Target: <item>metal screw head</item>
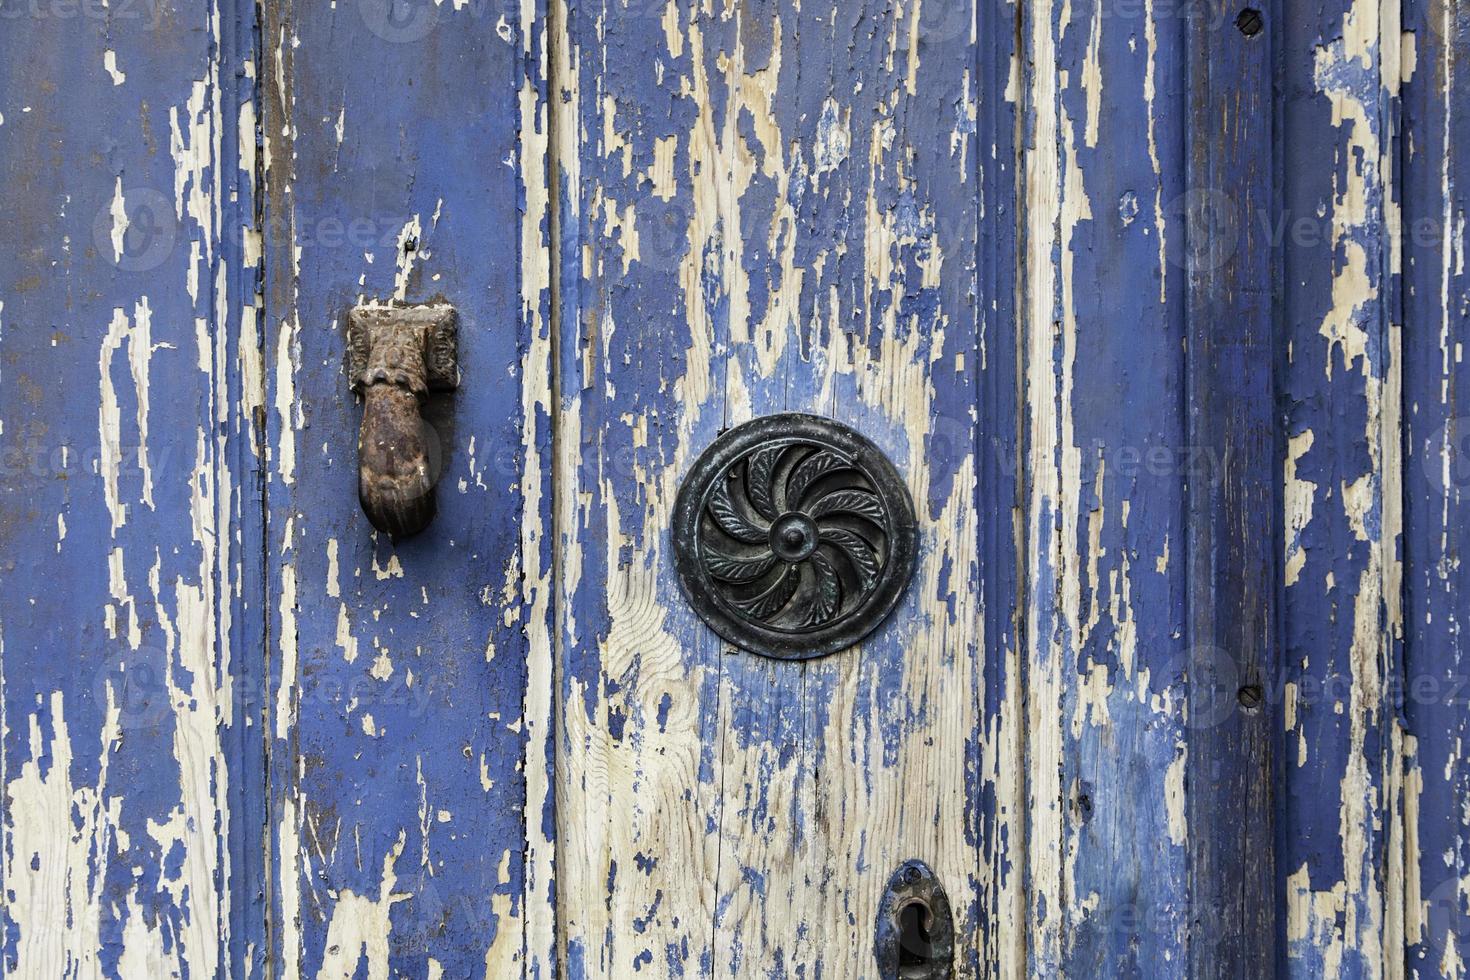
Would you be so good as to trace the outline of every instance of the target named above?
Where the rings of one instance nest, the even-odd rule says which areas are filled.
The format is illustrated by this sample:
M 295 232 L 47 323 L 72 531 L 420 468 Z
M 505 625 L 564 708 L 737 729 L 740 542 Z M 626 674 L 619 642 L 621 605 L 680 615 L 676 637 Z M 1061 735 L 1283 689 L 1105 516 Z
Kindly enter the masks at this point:
M 1264 700 L 1264 694 L 1262 689 L 1259 685 L 1251 684 L 1240 688 L 1237 695 L 1238 702 L 1245 710 L 1256 710 L 1261 706 Z

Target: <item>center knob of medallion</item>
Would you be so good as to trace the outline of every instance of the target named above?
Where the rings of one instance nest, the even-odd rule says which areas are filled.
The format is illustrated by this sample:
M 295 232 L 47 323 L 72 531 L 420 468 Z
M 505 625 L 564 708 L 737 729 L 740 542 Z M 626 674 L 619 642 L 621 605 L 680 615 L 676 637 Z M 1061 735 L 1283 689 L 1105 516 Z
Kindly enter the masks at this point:
M 804 561 L 814 552 L 819 542 L 819 532 L 814 522 L 804 514 L 792 512 L 779 517 L 772 525 L 770 533 L 770 546 L 773 553 L 782 561 L 792 563 Z

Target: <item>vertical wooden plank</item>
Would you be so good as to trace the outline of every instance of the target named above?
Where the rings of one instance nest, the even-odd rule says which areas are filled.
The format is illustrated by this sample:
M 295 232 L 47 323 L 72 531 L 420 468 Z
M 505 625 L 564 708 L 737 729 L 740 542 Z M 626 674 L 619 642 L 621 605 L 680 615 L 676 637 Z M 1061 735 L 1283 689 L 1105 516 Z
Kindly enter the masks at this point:
M 225 428 L 227 445 L 232 445 L 239 487 L 228 521 L 232 545 L 238 552 L 232 629 L 239 654 L 231 659 L 237 720 L 232 729 L 234 754 L 240 759 L 238 784 L 241 804 L 232 817 L 228 831 L 233 872 L 230 884 L 232 903 L 246 916 L 240 937 L 233 942 L 229 975 L 244 977 L 270 976 L 270 932 L 268 814 L 268 704 L 270 696 L 265 492 L 267 459 L 262 318 L 263 291 L 260 127 L 262 55 L 258 6 L 239 2 L 222 28 L 220 49 L 231 70 L 222 72 L 223 103 L 234 124 L 221 127 L 220 160 L 237 168 L 229 182 L 234 224 L 222 249 L 226 267 L 223 279 L 226 295 L 239 298 L 223 305 L 226 339 L 236 329 L 238 338 L 219 355 L 229 379 L 228 399 L 238 417 Z M 229 326 L 238 307 L 239 328 Z
M 979 565 L 982 517 L 977 438 L 1012 446 L 1003 425 L 977 427 L 980 387 L 989 355 L 1010 356 L 1008 340 L 983 348 L 980 323 L 1010 302 L 979 282 L 981 172 L 997 195 L 985 221 L 1014 221 L 995 136 L 977 133 L 982 105 L 1004 99 L 1006 66 L 976 62 L 976 10 L 966 3 L 566 3 L 558 181 L 562 196 L 558 539 L 562 557 L 563 762 L 558 780 L 561 897 L 570 975 L 874 975 L 874 913 L 889 874 L 906 857 L 924 858 L 941 876 L 959 917 L 961 976 L 980 973 L 982 763 L 984 610 Z M 723 426 L 786 409 L 837 415 L 865 432 L 898 462 L 922 514 L 923 552 L 914 585 L 887 627 L 858 648 L 803 667 L 722 649 L 680 597 L 668 548 L 668 516 L 684 469 Z M 982 59 L 1006 46 L 988 38 Z
M 1466 596 L 1470 594 L 1470 572 L 1463 562 L 1470 509 L 1470 390 L 1463 361 L 1470 296 L 1465 233 L 1470 170 L 1470 11 L 1460 4 L 1425 1 L 1406 4 L 1401 47 L 1404 82 L 1403 207 L 1398 229 L 1403 244 L 1404 493 L 1405 683 L 1400 693 L 1407 732 L 1400 747 L 1405 767 L 1402 808 L 1404 933 L 1404 973 L 1412 977 L 1465 977 L 1470 925 L 1466 903 L 1470 890 L 1470 830 L 1464 804 L 1470 796 L 1470 768 L 1463 759 L 1470 721 L 1467 706 Z
M 1275 971 L 1277 929 L 1274 815 L 1280 723 L 1266 693 L 1279 675 L 1277 642 L 1279 506 L 1275 374 L 1287 347 L 1276 342 L 1273 228 L 1277 227 L 1273 48 L 1282 26 L 1274 3 L 1241 9 L 1218 4 L 1197 8 L 1189 20 L 1189 101 L 1185 249 L 1189 294 L 1186 348 L 1188 384 L 1188 534 L 1182 571 L 1188 590 L 1189 695 L 1188 804 L 1192 922 L 1187 968 L 1191 977 L 1267 977 Z
M 518 156 L 521 201 L 519 267 L 521 333 L 521 370 L 522 505 L 520 517 L 520 586 L 528 654 L 523 718 L 526 726 L 525 773 L 525 908 L 523 976 L 548 979 L 562 975 L 556 889 L 556 750 L 560 725 L 556 671 L 556 578 L 558 574 L 555 529 L 556 421 L 557 415 L 556 357 L 557 211 L 552 169 L 554 131 L 550 95 L 554 29 L 547 0 L 523 0 L 519 10 L 519 37 L 523 67 L 519 83 Z
M 985 641 L 979 558 L 982 537 L 976 423 L 982 373 L 981 307 L 994 293 L 977 279 L 980 195 L 979 87 L 974 5 L 913 3 L 778 6 L 768 38 L 756 10 L 735 37 L 711 31 L 705 51 L 736 50 L 748 76 L 778 61 L 775 92 L 729 102 L 727 112 L 770 110 L 769 122 L 719 147 L 740 205 L 722 223 L 738 230 L 739 261 L 722 276 L 733 302 L 724 326 L 732 356 L 724 372 L 725 424 L 780 411 L 810 411 L 843 419 L 874 439 L 905 475 L 919 513 L 921 559 L 911 588 L 885 629 L 848 652 L 792 668 L 736 653 L 720 660 L 720 809 L 715 971 L 760 976 L 783 970 L 861 977 L 874 972 L 874 921 L 887 878 L 907 858 L 924 859 L 945 884 L 956 914 L 956 975 L 979 975 L 979 757 Z M 742 150 L 766 161 L 748 185 L 740 175 Z M 775 929 L 769 907 L 785 903 L 801 913 Z M 790 260 L 775 253 L 783 238 L 794 238 Z
M 979 392 L 975 434 L 984 697 L 979 730 L 979 810 L 973 816 L 980 842 L 979 897 L 979 974 L 1014 978 L 1026 972 L 1026 860 L 1025 697 L 1021 624 L 1022 551 L 1024 544 L 1018 428 L 1021 412 L 1019 399 L 1018 258 L 1020 100 L 1018 35 L 1026 5 L 1000 0 L 978 2 L 975 59 L 978 100 L 978 216 L 977 303 L 980 334 Z
M 1191 923 L 1187 775 L 1185 595 L 1180 568 L 1186 550 L 1185 485 L 1191 458 L 1186 438 L 1184 347 L 1188 284 L 1184 266 L 1186 24 L 1179 4 L 1043 3 L 1023 10 L 1024 143 L 1021 236 L 1022 419 L 1025 541 L 1026 768 L 1028 779 L 1028 970 L 1034 975 L 1177 975 L 1185 962 Z
M 284 3 L 267 7 L 266 249 L 270 408 L 269 554 L 276 680 L 272 717 L 273 952 L 280 976 L 544 976 L 553 972 L 549 824 L 549 560 L 545 455 L 550 442 L 543 39 L 537 4 L 401 4 L 364 0 L 349 4 Z M 460 320 L 460 388 L 430 407 L 441 465 L 438 516 L 423 534 L 395 543 L 373 534 L 356 500 L 358 409 L 341 370 L 344 313 L 358 301 L 411 302 L 432 299 L 453 303 Z
M 995 298 L 995 284 L 977 279 L 981 228 L 982 180 L 994 165 L 980 154 L 995 138 L 978 128 L 980 107 L 1002 100 L 1003 90 L 981 89 L 978 73 L 992 71 L 995 48 L 977 45 L 974 3 L 802 6 L 780 19 L 790 30 L 790 65 L 776 98 L 776 123 L 797 169 L 807 158 L 816 164 L 805 188 L 788 186 L 787 205 L 767 206 L 757 186 L 739 215 L 753 307 L 747 320 L 736 306 L 728 323 L 736 362 L 727 370 L 727 422 L 779 411 L 813 411 L 843 419 L 875 439 L 905 475 L 919 515 L 921 559 L 912 586 L 887 627 L 850 652 L 803 665 L 800 678 L 800 757 L 783 766 L 775 757 L 785 728 L 779 713 L 741 715 L 741 698 L 769 704 L 791 689 L 792 672 L 743 657 L 725 657 L 721 679 L 726 729 L 720 899 L 750 918 L 726 922 L 717 908 L 717 964 L 759 975 L 784 967 L 840 976 L 872 975 L 875 914 L 889 875 L 907 858 L 924 859 L 946 886 L 957 919 L 956 975 L 980 975 L 980 756 L 986 639 L 980 559 L 985 523 L 1005 516 L 980 498 L 977 409 L 986 377 L 982 310 Z M 771 768 L 788 770 L 794 781 L 791 829 L 732 808 L 731 787 L 763 785 Z M 796 854 L 788 879 L 792 906 L 804 912 L 784 930 L 771 931 L 764 911 L 773 896 L 744 870 L 772 866 L 767 884 L 780 884 L 788 845 Z M 811 250 L 775 275 L 762 261 L 768 225 L 794 219 L 798 251 Z M 765 277 L 771 286 L 799 275 L 804 289 L 795 316 L 760 308 Z M 786 321 L 786 349 L 760 336 L 762 327 L 777 332 Z M 748 40 L 747 56 L 760 56 L 759 31 Z M 814 70 L 829 80 L 822 86 L 802 80 Z
M 262 970 L 264 920 L 260 901 L 258 692 L 262 631 L 254 411 L 259 402 L 253 262 L 254 37 L 252 5 L 158 3 L 6 5 L 0 43 L 0 202 L 11 238 L 0 259 L 0 623 L 4 918 L 0 960 L 7 976 L 255 976 Z
M 1282 198 L 1284 226 L 1282 323 L 1288 347 L 1281 378 L 1285 433 L 1282 621 L 1284 781 L 1277 874 L 1285 890 L 1284 974 L 1305 976 L 1379 976 L 1389 971 L 1387 951 L 1399 945 L 1388 845 L 1399 778 L 1395 752 L 1395 720 L 1388 698 L 1398 667 L 1401 500 L 1399 316 L 1393 296 L 1398 262 L 1389 222 L 1395 217 L 1393 101 L 1399 89 L 1398 6 L 1363 0 L 1303 3 L 1290 0 L 1282 5 Z
M 559 239 L 556 503 L 559 736 L 557 795 L 560 945 L 568 977 L 620 976 L 644 968 L 658 975 L 712 976 L 717 868 L 716 693 L 718 647 L 679 599 L 665 537 L 679 469 L 719 431 L 721 395 L 714 387 L 727 353 L 713 336 L 719 265 L 728 255 L 713 238 L 720 196 L 706 188 L 700 214 L 693 207 L 694 177 L 711 187 L 721 174 L 708 163 L 692 173 L 695 139 L 707 155 L 714 123 L 698 114 L 709 98 L 707 75 L 693 71 L 693 50 L 703 59 L 701 35 L 682 29 L 680 5 L 564 2 L 554 3 L 553 115 Z

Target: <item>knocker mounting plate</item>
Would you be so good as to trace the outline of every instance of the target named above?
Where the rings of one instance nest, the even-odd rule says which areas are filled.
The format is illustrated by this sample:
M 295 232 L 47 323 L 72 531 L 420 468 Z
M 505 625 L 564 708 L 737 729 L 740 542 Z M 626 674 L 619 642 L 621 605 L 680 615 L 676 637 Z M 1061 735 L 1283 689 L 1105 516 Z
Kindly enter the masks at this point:
M 672 536 L 677 570 L 686 595 L 698 615 L 726 640 L 751 652 L 780 659 L 802 660 L 823 656 L 851 646 L 870 634 L 892 611 L 912 575 L 917 555 L 917 526 L 911 497 L 894 466 L 869 439 L 829 418 L 794 413 L 761 417 L 725 432 L 704 451 L 682 483 L 675 502 Z

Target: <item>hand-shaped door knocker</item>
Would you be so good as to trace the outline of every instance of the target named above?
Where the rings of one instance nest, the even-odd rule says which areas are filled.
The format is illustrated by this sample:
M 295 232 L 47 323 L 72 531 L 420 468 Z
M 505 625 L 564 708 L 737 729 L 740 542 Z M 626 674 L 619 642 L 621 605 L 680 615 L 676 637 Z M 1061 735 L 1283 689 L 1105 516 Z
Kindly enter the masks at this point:
M 438 304 L 418 306 L 369 305 L 355 308 L 348 314 L 347 373 L 353 391 L 364 399 L 359 442 L 359 495 L 361 504 L 373 527 L 398 539 L 425 529 L 435 514 L 434 488 L 439 468 L 437 436 L 419 410 L 429 392 L 453 390 L 458 384 L 456 313 L 449 305 Z

